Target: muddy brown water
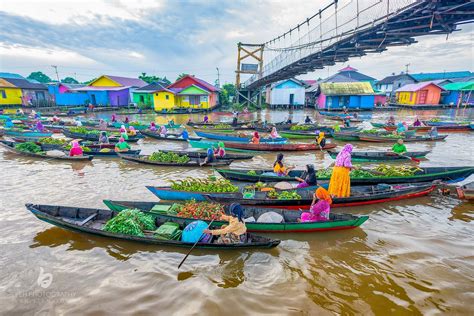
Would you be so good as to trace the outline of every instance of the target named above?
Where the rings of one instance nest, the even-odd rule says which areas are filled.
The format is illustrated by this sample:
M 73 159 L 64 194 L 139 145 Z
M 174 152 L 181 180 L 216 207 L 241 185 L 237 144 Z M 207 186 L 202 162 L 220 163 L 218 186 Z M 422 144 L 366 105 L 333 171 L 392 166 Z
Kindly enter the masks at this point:
M 370 219 L 361 227 L 353 230 L 306 234 L 286 234 L 270 235 L 283 240 L 280 246 L 272 250 L 232 251 L 194 251 L 180 270 L 176 269 L 187 250 L 172 248 L 162 248 L 74 233 L 37 220 L 23 205 L 28 202 L 93 207 L 104 207 L 102 199 L 141 200 L 156 200 L 144 185 L 165 185 L 169 179 L 208 176 L 213 170 L 146 166 L 116 159 L 95 159 L 89 163 L 45 161 L 16 156 L 1 149 L 0 258 L 0 310 L 2 314 L 140 314 L 213 315 L 230 313 L 245 315 L 271 314 L 277 315 L 320 314 L 406 315 L 473 314 L 474 271 L 473 232 L 474 204 L 462 202 L 455 197 L 436 194 L 421 198 L 362 207 L 339 208 L 334 211 L 369 215 Z M 444 142 L 407 144 L 408 150 L 432 150 L 421 166 L 450 166 L 473 165 L 473 149 L 474 133 L 452 133 Z M 473 120 L 471 110 L 427 111 L 416 113 L 407 109 L 396 112 L 374 112 L 372 121 L 382 121 L 393 114 L 400 120 L 412 122 L 416 114 L 423 118 L 439 117 L 444 119 Z M 329 165 L 333 160 L 323 152 L 286 153 L 286 162 L 302 168 L 309 162 L 319 168 Z M 186 144 L 144 139 L 135 146 L 147 153 L 160 149 L 186 149 Z M 231 168 L 259 168 L 272 165 L 275 154 L 264 154 L 247 161 L 234 162 Z M 266 111 L 250 115 L 246 119 L 261 118 L 270 121 L 282 121 L 288 117 L 288 111 Z M 183 123 L 190 119 L 188 115 L 161 116 L 143 115 L 138 119 L 162 123 L 172 117 L 176 123 Z M 353 142 L 357 150 L 386 149 L 389 144 L 367 144 Z M 306 114 L 316 119 L 314 110 L 296 111 L 292 114 L 293 121 L 301 121 Z M 231 121 L 230 115 L 210 114 L 212 120 Z M 200 120 L 203 115 L 192 115 L 193 120 Z M 97 116 L 109 117 L 110 113 Z

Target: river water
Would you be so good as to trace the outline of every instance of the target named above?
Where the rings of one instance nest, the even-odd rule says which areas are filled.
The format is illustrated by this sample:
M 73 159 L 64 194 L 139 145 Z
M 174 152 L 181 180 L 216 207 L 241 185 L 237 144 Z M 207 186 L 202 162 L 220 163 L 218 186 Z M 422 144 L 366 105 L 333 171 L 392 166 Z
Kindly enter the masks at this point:
M 319 314 L 407 315 L 474 314 L 474 239 L 473 234 L 474 204 L 460 201 L 453 196 L 431 195 L 427 197 L 370 206 L 338 209 L 334 211 L 370 215 L 369 220 L 359 229 L 323 233 L 271 235 L 283 241 L 276 249 L 235 252 L 194 251 L 180 270 L 176 267 L 188 250 L 150 246 L 69 232 L 37 220 L 23 205 L 28 202 L 93 207 L 103 207 L 102 199 L 141 200 L 156 200 L 144 185 L 165 185 L 168 179 L 211 175 L 211 170 L 174 169 L 140 165 L 116 159 L 95 159 L 89 163 L 74 163 L 36 160 L 22 157 L 0 150 L 1 189 L 0 220 L 0 314 L 32 315 L 67 314 L 123 314 L 212 315 L 225 314 L 256 315 L 263 314 L 282 315 Z M 473 165 L 473 133 L 459 133 L 448 136 L 447 141 L 427 144 L 407 144 L 409 150 L 432 150 L 421 166 L 444 166 Z M 333 162 L 325 152 L 286 154 L 286 162 L 301 168 L 313 162 L 318 169 Z M 418 113 L 421 118 L 439 117 L 445 119 L 472 120 L 474 116 L 469 110 L 427 111 Z M 159 148 L 182 149 L 186 144 L 161 142 L 145 139 L 136 144 L 147 154 Z M 231 167 L 261 168 L 273 164 L 274 154 L 256 156 L 252 161 L 233 163 Z M 393 114 L 400 120 L 411 122 L 417 113 L 407 110 L 395 112 L 373 113 L 373 121 L 381 121 Z M 282 121 L 288 117 L 287 111 L 266 111 L 250 115 L 247 119 L 258 117 L 270 121 Z M 144 115 L 140 120 L 154 120 L 160 124 L 171 117 L 179 124 L 189 120 L 188 115 L 164 116 Z M 292 113 L 292 121 L 302 121 L 305 115 L 317 116 L 311 109 Z M 384 145 L 367 145 L 355 143 L 357 149 L 385 149 Z M 225 121 L 232 117 L 211 113 L 211 119 Z M 201 119 L 201 115 L 192 115 L 193 120 Z M 111 114 L 99 114 L 105 118 Z

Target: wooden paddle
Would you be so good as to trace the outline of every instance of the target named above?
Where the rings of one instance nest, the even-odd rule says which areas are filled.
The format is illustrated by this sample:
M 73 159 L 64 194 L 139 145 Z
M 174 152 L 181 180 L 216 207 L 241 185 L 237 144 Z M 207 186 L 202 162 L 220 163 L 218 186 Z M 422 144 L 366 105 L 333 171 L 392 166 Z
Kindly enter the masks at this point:
M 389 155 L 397 155 L 401 157 L 403 157 L 407 159 L 411 160 L 417 163 L 419 163 L 422 161 L 416 158 L 400 154 L 394 153 L 395 152 L 390 152 Z
M 201 234 L 201 235 L 197 241 L 194 244 L 185 256 L 178 266 L 178 270 L 180 268 L 190 254 L 202 237 L 203 234 Z M 206 229 L 209 229 L 214 220 L 213 218 L 210 223 L 208 225 Z

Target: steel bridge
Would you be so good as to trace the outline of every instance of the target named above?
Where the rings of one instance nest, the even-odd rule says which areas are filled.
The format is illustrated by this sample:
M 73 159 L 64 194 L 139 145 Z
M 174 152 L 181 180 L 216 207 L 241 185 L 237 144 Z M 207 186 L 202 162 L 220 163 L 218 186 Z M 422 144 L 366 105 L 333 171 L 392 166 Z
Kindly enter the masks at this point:
M 238 53 L 236 85 L 239 91 L 239 100 L 260 104 L 260 97 L 262 88 L 272 83 L 333 65 L 338 62 L 344 62 L 353 57 L 360 57 L 372 53 L 381 53 L 391 46 L 404 46 L 416 43 L 416 37 L 428 35 L 447 35 L 458 30 L 459 25 L 474 22 L 474 0 L 333 0 L 329 4 L 301 23 L 283 34 L 262 44 L 248 44 L 238 43 Z M 241 73 L 253 75 L 243 83 L 239 82 Z M 256 64 L 244 64 L 246 59 L 256 59 Z M 270 60 L 265 65 L 263 60 Z

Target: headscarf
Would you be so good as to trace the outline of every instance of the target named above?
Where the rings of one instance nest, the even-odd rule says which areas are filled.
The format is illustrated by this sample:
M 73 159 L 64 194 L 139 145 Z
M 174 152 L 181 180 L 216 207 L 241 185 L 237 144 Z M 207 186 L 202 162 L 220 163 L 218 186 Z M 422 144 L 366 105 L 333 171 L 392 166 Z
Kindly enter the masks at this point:
M 284 155 L 281 153 L 280 152 L 277 156 L 276 160 L 273 165 L 274 168 L 278 163 L 281 166 L 279 167 L 283 166 L 282 159 L 283 161 Z
M 125 142 L 125 139 L 122 137 L 119 138 L 119 143 Z
M 309 185 L 315 185 L 317 182 L 317 178 L 313 164 L 307 164 L 306 166 L 306 170 L 307 174 L 304 180 Z
M 116 115 L 114 114 L 112 114 L 111 118 L 112 122 L 115 122 L 116 120 Z
M 204 122 L 208 122 L 208 118 L 209 119 L 207 115 L 205 115 L 203 120 Z
M 107 132 L 105 131 L 101 131 L 101 136 L 103 137 L 107 137 Z
M 352 167 L 351 160 L 351 154 L 353 149 L 353 145 L 349 144 L 346 144 L 343 148 L 341 152 L 337 155 L 335 163 L 335 166 L 340 167 Z
M 232 203 L 229 207 L 229 212 L 231 216 L 237 217 L 240 222 L 243 222 L 243 217 L 244 213 L 242 208 L 240 204 L 238 203 Z
M 397 141 L 398 144 L 402 145 L 403 143 L 403 139 L 401 138 L 400 137 Z
M 258 140 L 260 137 L 258 131 L 255 131 L 253 135 L 253 137 L 257 138 Z
M 319 135 L 317 139 L 317 142 L 319 145 L 324 138 L 325 136 L 325 133 L 323 132 L 319 132 Z
M 6 120 L 5 125 L 5 127 L 10 128 L 14 127 L 14 125 L 10 117 L 9 116 Z
M 120 130 L 121 133 L 126 132 L 126 130 L 125 125 L 121 125 Z
M 80 148 L 79 142 L 77 140 L 73 140 L 71 143 L 72 148 Z
M 212 148 L 208 148 L 207 151 L 207 156 L 211 156 L 215 153 L 214 152 Z
M 129 126 L 129 130 L 130 132 L 134 132 L 135 130 L 136 129 L 132 126 Z
M 322 187 L 318 187 L 315 193 L 316 193 L 316 197 L 321 200 L 323 200 L 329 203 L 330 204 L 332 204 L 332 199 L 328 191 Z
M 124 122 L 127 123 L 129 122 L 129 118 L 127 115 Z
M 44 127 L 42 123 L 40 123 L 42 122 L 38 120 L 36 124 L 36 129 L 40 131 L 43 131 L 44 129 Z
M 336 123 L 333 127 L 335 133 L 336 132 L 340 132 L 341 131 L 340 126 L 340 125 Z
M 162 125 L 160 128 L 160 134 L 166 134 L 167 133 L 167 129 L 166 129 L 165 125 Z
M 156 124 L 153 122 L 151 122 L 150 125 L 152 127 L 156 127 Z
M 223 148 L 225 148 L 224 142 L 218 142 L 218 147 Z

